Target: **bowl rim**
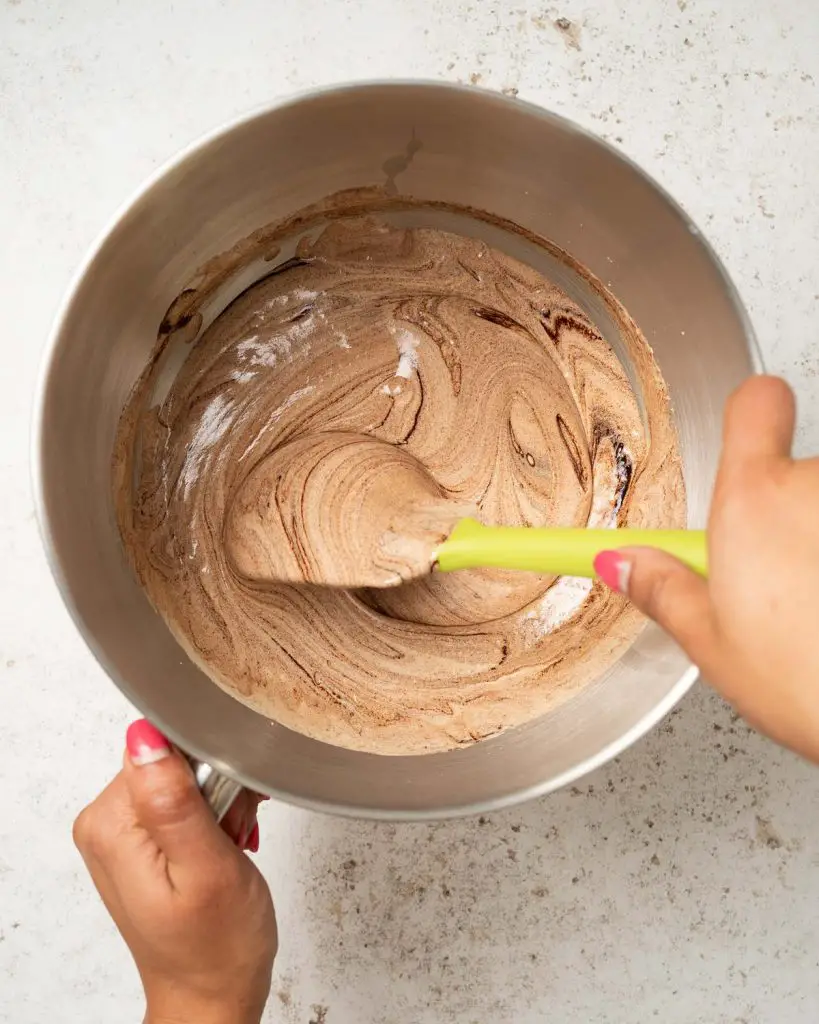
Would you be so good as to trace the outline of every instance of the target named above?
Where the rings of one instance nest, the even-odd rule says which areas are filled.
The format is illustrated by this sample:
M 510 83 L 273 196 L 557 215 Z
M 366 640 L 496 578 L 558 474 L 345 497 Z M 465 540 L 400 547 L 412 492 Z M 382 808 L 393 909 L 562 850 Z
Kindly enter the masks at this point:
M 144 714 L 150 713 L 140 694 L 124 681 L 86 625 L 74 603 L 53 539 L 47 512 L 42 452 L 48 381 L 66 321 L 86 275 L 125 217 L 153 188 L 192 157 L 235 130 L 272 113 L 327 96 L 368 90 L 419 89 L 468 94 L 476 99 L 523 111 L 567 133 L 578 135 L 599 147 L 643 180 L 689 228 L 716 273 L 741 326 L 754 373 L 764 372 L 764 363 L 754 327 L 737 288 L 716 251 L 689 214 L 665 188 L 624 152 L 573 120 L 530 101 L 486 89 L 440 79 L 400 78 L 392 79 L 362 79 L 301 89 L 256 105 L 194 138 L 161 164 L 114 210 L 79 264 L 57 308 L 41 357 L 35 384 L 30 437 L 31 484 L 35 514 L 46 559 L 63 602 L 79 634 L 101 668 L 128 701 Z M 484 801 L 425 810 L 415 808 L 389 809 L 342 804 L 306 798 L 278 789 L 264 789 L 274 799 L 313 811 L 351 818 L 394 821 L 433 821 L 489 813 L 546 795 L 574 782 L 617 757 L 648 732 L 677 705 L 701 674 L 692 663 L 661 701 L 616 740 L 555 777 Z M 256 791 L 260 784 L 220 759 L 216 759 L 153 715 L 151 720 L 182 750 L 212 765 L 220 773 Z

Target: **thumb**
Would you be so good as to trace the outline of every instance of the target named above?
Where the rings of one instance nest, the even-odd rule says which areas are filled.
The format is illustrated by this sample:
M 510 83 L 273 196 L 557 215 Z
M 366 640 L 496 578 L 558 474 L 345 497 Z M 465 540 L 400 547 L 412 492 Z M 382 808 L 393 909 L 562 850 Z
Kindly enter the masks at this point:
M 199 792 L 190 766 L 163 735 L 148 720 L 142 719 L 130 724 L 126 736 L 127 752 L 123 772 L 137 820 L 171 862 L 181 864 L 211 852 L 220 855 L 231 842 L 218 826 L 209 808 Z
M 711 606 L 707 582 L 677 559 L 657 549 L 639 547 L 600 552 L 594 562 L 595 572 L 606 585 L 628 597 L 634 605 L 666 631 L 699 667 L 709 672 L 717 657 L 717 633 Z

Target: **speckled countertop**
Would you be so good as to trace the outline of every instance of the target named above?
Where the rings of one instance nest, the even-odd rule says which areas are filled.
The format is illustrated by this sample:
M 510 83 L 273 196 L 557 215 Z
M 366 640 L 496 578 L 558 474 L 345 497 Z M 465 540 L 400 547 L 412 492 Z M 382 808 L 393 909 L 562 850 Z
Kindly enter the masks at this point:
M 0 754 L 0 1019 L 22 1023 L 140 1020 L 140 995 L 129 959 L 91 888 L 69 838 L 72 815 L 117 769 L 129 709 L 84 648 L 61 605 L 39 549 L 28 482 L 28 413 L 39 356 L 56 304 L 87 247 L 122 200 L 161 162 L 200 133 L 282 92 L 337 80 L 395 76 L 443 78 L 519 94 L 578 120 L 634 157 L 678 198 L 717 246 L 752 313 L 768 366 L 786 376 L 800 392 L 800 450 L 819 452 L 819 8 L 814 0 L 632 0 L 567 0 L 559 6 L 483 0 L 231 0 L 123 3 L 112 0 L 0 0 L 0 486 L 0 682 L 4 717 Z M 263 808 L 261 861 L 279 909 L 282 947 L 267 1020 L 289 1024 L 529 1024 L 540 1021 L 616 1024 L 657 1019 L 666 1024 L 813 1024 L 819 1017 L 819 773 L 755 736 L 706 690 L 695 690 L 653 735 L 575 788 L 489 818 L 430 825 L 384 825 L 331 819 L 283 807 Z

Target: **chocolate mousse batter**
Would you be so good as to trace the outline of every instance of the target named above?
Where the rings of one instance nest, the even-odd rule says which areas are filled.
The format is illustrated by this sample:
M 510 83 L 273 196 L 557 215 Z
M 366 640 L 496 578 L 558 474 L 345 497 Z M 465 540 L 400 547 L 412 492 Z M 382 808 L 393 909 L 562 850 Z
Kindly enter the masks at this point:
M 685 504 L 678 450 L 667 395 L 649 348 L 625 313 L 605 297 L 619 321 L 643 398 L 643 416 L 621 364 L 583 311 L 538 272 L 477 240 L 430 229 L 402 229 L 367 216 L 333 222 L 235 299 L 197 339 L 164 397 L 155 402 L 160 376 L 168 372 L 158 355 L 140 380 L 121 423 L 115 472 L 118 517 L 126 549 L 146 592 L 185 650 L 220 686 L 261 713 L 295 730 L 337 745 L 383 754 L 416 754 L 462 746 L 530 720 L 608 669 L 632 642 L 644 623 L 624 599 L 591 582 L 488 570 L 433 575 L 401 585 L 417 553 L 409 523 L 418 493 L 440 499 L 443 521 L 423 527 L 445 536 L 452 521 L 470 512 L 488 524 L 683 527 Z M 385 542 L 388 553 L 370 589 L 342 589 L 359 545 Z M 377 512 L 364 536 L 350 536 L 341 506 L 365 491 Z M 313 557 L 334 587 L 275 582 L 300 576 Z M 200 320 L 177 312 L 173 327 L 196 333 Z

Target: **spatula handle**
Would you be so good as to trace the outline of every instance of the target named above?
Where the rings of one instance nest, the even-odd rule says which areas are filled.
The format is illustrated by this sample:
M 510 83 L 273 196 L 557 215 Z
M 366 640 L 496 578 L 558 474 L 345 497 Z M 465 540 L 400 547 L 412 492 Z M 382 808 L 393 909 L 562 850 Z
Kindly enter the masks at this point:
M 674 556 L 704 577 L 708 572 L 707 548 L 705 531 L 683 530 L 541 528 L 529 527 L 487 527 L 471 519 L 460 521 L 450 536 L 437 550 L 437 566 L 442 571 L 483 567 L 490 567 L 531 571 L 546 574 L 594 578 L 594 558 L 602 551 L 626 547 L 643 546 L 658 548 Z
M 193 770 L 197 784 L 205 800 L 211 809 L 218 824 L 222 820 L 243 788 L 241 784 L 220 773 L 209 764 L 198 760 L 189 755 L 185 755 Z

